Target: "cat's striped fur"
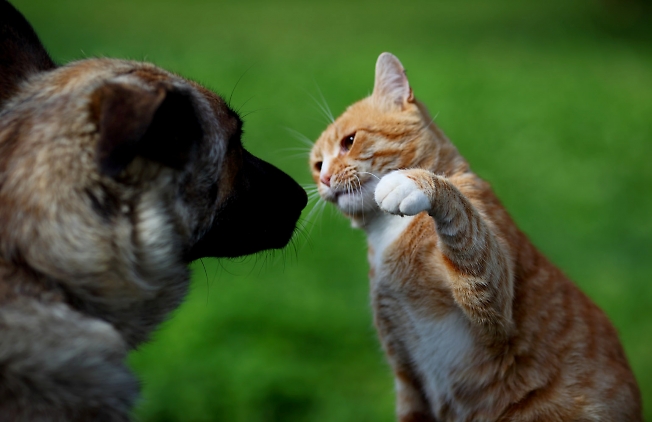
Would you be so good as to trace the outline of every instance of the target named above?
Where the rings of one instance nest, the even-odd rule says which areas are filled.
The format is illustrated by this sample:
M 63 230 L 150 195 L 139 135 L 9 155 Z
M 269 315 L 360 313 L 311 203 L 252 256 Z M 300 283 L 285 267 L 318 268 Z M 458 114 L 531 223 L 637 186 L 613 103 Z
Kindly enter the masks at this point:
M 368 235 L 371 288 L 376 327 L 395 374 L 398 419 L 402 422 L 433 421 L 641 421 L 640 393 L 614 328 L 602 311 L 535 248 L 515 224 L 487 184 L 471 171 L 466 161 L 433 122 L 424 106 L 415 99 L 399 60 L 384 52 L 377 61 L 374 94 L 352 105 L 323 132 L 311 151 L 311 172 L 323 199 L 333 202 Z

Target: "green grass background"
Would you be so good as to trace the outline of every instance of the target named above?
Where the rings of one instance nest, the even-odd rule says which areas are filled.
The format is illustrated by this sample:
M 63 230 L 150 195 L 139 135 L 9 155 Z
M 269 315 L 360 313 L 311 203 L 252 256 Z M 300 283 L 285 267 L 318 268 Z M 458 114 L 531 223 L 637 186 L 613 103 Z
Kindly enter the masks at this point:
M 13 0 L 33 24 L 57 62 L 101 55 L 149 61 L 201 82 L 227 97 L 245 117 L 245 146 L 285 170 L 303 183 L 309 183 L 306 148 L 288 132 L 288 127 L 316 140 L 326 123 L 313 98 L 322 94 L 335 114 L 371 91 L 375 59 L 383 51 L 391 51 L 403 61 L 416 95 L 427 104 L 441 126 L 481 176 L 489 179 L 511 213 L 530 238 L 609 314 L 618 329 L 643 393 L 647 418 L 652 420 L 652 24 L 645 12 L 649 2 L 556 0 L 517 1 L 503 0 L 341 1 L 319 2 L 295 1 L 124 0 L 120 1 L 46 0 Z M 233 261 L 204 260 L 194 264 L 193 288 L 185 303 L 130 360 L 143 383 L 143 396 L 136 413 L 140 421 L 394 421 L 392 379 L 374 333 L 369 307 L 365 238 L 328 207 L 296 240 L 295 249 Z

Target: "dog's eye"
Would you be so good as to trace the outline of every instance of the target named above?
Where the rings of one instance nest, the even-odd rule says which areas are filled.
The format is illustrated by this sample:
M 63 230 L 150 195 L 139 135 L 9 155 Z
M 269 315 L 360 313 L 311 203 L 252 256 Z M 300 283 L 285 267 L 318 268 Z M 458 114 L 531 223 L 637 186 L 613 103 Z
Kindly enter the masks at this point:
M 316 162 L 314 166 L 317 171 L 321 171 L 322 166 L 323 162 L 321 161 L 317 161 L 319 162 Z
M 343 151 L 348 152 L 351 148 L 354 142 L 355 138 L 355 133 L 352 134 L 344 137 L 341 141 L 341 147 Z

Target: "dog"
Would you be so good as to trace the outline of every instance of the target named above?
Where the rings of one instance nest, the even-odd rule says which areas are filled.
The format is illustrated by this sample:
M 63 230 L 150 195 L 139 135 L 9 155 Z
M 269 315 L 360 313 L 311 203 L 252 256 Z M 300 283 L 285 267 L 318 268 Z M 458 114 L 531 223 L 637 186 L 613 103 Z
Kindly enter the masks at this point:
M 26 20 L 8 1 L 0 0 L 0 421 L 127 421 L 138 394 L 138 383 L 125 364 L 127 352 L 146 340 L 150 334 L 183 299 L 189 286 L 189 262 L 204 257 L 234 257 L 287 246 L 307 198 L 302 188 L 285 173 L 248 153 L 241 144 L 242 120 L 219 96 L 196 83 L 147 63 L 113 59 L 88 59 L 57 67 Z

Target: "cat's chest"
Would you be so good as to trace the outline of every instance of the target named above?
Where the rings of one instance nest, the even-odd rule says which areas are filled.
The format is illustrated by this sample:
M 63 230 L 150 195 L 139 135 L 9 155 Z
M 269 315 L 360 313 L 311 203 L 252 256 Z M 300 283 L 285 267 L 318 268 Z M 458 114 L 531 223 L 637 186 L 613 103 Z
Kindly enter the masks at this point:
M 402 217 L 388 214 L 379 217 L 371 224 L 366 228 L 368 245 L 368 257 L 370 268 L 372 274 L 380 274 L 385 268 L 385 258 L 388 251 L 396 242 L 400 237 L 405 235 L 405 232 L 415 217 L 411 216 Z
M 395 364 L 412 368 L 417 378 L 421 380 L 422 393 L 426 396 L 434 414 L 446 413 L 446 408 L 457 415 L 465 415 L 467 411 L 453 396 L 454 385 L 463 381 L 458 377 L 466 371 L 478 346 L 468 322 L 463 313 L 454 303 L 437 252 L 437 237 L 434 225 L 427 215 L 413 217 L 387 216 L 383 226 L 368 231 L 371 294 L 377 327 L 382 341 Z

